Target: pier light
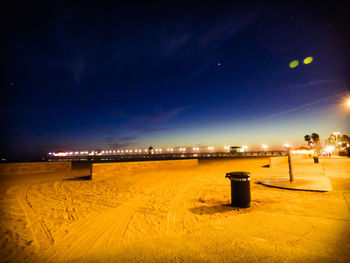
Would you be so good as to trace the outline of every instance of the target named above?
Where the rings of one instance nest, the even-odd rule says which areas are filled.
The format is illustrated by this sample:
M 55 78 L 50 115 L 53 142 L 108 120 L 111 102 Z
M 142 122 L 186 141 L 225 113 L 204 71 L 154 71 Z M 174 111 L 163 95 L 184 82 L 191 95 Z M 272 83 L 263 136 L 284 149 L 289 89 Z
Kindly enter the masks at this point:
M 75 155 L 76 153 L 76 155 L 80 153 L 78 152 L 74 152 Z
M 146 149 L 143 151 L 147 152 L 149 150 Z
M 347 99 L 346 103 L 347 107 L 349 107 L 350 109 L 350 98 L 348 99 Z
M 120 150 L 117 150 L 117 153 L 120 153 Z
M 52 155 L 52 153 L 50 152 L 47 154 Z
M 124 150 L 121 150 L 121 153 L 124 153 Z
M 290 145 L 287 143 L 283 145 L 285 148 L 290 148 Z
M 127 153 L 130 151 L 128 150 L 124 151 Z
M 245 152 L 248 148 L 248 146 L 244 146 L 246 145 L 242 146 L 239 150 L 241 152 Z
M 170 148 L 171 153 L 173 150 L 173 148 Z
M 268 150 L 268 145 L 264 144 L 263 143 L 262 148 L 266 150 L 267 148 Z
M 162 149 L 159 149 L 159 152 L 162 152 Z
M 104 151 L 103 151 L 100 153 L 104 153 Z

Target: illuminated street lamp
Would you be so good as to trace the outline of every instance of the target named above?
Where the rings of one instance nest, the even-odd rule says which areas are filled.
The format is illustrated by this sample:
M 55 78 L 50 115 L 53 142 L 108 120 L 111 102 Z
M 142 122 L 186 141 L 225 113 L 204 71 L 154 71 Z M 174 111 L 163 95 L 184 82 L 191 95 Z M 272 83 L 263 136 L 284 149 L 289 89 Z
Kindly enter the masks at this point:
M 264 144 L 263 143 L 262 147 L 265 151 L 266 150 L 268 149 L 268 145 Z
M 346 101 L 346 105 L 349 109 L 350 107 L 350 99 L 349 97 Z

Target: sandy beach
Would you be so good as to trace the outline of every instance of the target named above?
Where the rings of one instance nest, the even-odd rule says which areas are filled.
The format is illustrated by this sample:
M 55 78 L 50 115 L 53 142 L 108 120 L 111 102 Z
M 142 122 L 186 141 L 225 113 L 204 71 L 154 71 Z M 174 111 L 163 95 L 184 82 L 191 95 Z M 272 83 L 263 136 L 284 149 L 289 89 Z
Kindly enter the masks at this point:
M 90 169 L 82 167 L 66 172 L 57 172 L 29 175 L 2 176 L 0 191 L 1 214 L 0 237 L 0 254 L 3 262 L 199 262 L 297 262 L 348 262 L 350 256 L 350 158 L 321 159 L 320 165 L 313 164 L 311 159 L 295 161 L 295 173 L 301 177 L 315 173 L 329 178 L 334 191 L 324 193 L 286 190 L 266 187 L 255 183 L 259 180 L 278 177 L 288 177 L 287 166 L 283 163 L 271 168 L 261 167 L 269 163 L 268 158 L 243 158 L 226 160 L 201 160 L 198 166 L 121 174 L 96 180 L 85 180 L 83 176 L 89 175 Z M 248 171 L 251 176 L 251 207 L 246 209 L 230 207 L 230 182 L 224 174 L 232 171 Z

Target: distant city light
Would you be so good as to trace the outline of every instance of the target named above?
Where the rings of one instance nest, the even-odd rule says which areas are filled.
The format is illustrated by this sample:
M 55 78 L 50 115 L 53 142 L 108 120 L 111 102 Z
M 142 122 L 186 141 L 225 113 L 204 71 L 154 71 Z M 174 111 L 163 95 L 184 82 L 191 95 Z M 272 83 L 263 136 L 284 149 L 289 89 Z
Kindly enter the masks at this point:
M 325 149 L 326 152 L 328 153 L 332 153 L 334 151 L 335 147 L 333 146 L 327 146 Z
M 292 150 L 292 154 L 299 154 L 308 155 L 312 155 L 314 154 L 314 150 Z
M 268 147 L 268 145 L 264 144 L 262 146 L 263 149 L 267 149 Z
M 67 156 L 67 153 L 65 152 L 61 152 L 57 153 L 53 153 L 54 156 Z
M 238 151 L 242 152 L 245 152 L 248 148 L 248 146 L 242 146 L 240 150 Z

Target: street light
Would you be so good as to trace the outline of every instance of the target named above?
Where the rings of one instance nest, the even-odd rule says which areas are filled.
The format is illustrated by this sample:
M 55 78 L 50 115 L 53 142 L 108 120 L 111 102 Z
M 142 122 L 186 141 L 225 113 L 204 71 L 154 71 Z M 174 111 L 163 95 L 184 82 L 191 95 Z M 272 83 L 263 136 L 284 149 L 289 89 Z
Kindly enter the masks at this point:
M 350 98 L 348 98 L 346 102 L 346 106 L 350 108 Z

